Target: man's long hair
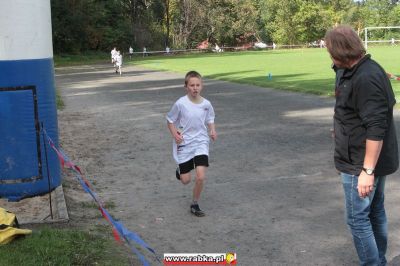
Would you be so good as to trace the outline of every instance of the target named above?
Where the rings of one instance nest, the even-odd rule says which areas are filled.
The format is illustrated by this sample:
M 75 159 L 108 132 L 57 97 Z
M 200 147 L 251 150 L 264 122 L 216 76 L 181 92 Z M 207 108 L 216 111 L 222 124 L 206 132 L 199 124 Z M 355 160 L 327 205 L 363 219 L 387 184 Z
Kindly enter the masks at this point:
M 361 39 L 357 34 L 350 26 L 346 25 L 340 25 L 326 32 L 325 38 L 326 46 L 332 58 L 346 65 L 350 63 L 351 61 L 359 59 L 365 55 L 366 51 Z

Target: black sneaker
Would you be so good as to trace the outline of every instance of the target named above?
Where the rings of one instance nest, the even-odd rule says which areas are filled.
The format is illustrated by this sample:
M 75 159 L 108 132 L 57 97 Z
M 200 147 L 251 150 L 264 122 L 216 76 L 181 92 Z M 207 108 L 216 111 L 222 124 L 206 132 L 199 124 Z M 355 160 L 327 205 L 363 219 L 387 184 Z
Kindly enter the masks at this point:
M 180 179 L 180 170 L 178 166 L 176 169 L 176 177 L 179 181 Z
M 205 216 L 205 213 L 200 209 L 198 204 L 193 204 L 191 206 L 190 205 L 191 213 L 198 217 L 202 217 Z

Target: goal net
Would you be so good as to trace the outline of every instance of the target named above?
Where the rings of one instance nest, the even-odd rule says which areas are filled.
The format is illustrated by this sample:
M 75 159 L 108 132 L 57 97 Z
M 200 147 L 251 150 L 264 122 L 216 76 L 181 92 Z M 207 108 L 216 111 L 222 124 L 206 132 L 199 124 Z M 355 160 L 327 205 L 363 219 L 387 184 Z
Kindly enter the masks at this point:
M 400 44 L 400 26 L 387 26 L 383 27 L 366 27 L 363 32 L 361 32 L 360 37 L 364 37 L 364 44 L 366 49 L 367 49 L 369 44 L 386 45 L 395 45 Z

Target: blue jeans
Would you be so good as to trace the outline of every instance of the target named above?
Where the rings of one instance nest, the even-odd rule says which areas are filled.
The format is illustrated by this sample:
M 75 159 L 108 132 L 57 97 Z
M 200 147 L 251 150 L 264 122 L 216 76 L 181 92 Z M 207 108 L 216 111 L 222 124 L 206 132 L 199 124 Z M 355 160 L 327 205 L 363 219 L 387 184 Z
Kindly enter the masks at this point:
M 374 190 L 370 193 L 368 197 L 363 198 L 359 197 L 357 186 L 358 182 L 358 176 L 341 173 L 343 187 L 345 192 L 346 214 L 347 223 L 352 233 L 354 244 L 358 254 L 360 265 L 370 266 L 381 265 L 386 265 L 386 260 L 385 256 L 387 248 L 387 220 L 384 205 L 384 191 L 386 176 L 379 177 L 375 176 L 374 186 Z

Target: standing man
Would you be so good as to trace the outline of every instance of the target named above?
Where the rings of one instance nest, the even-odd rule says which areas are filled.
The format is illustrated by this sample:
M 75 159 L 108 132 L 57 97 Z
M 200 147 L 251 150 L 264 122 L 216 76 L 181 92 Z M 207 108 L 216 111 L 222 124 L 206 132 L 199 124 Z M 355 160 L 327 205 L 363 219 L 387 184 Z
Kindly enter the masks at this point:
M 130 59 L 132 59 L 133 51 L 133 49 L 130 45 L 129 50 L 129 55 Z
M 387 233 L 387 222 L 384 205 L 384 192 L 386 176 L 395 172 L 398 167 L 398 148 L 393 117 L 393 107 L 395 103 L 395 99 L 391 84 L 383 68 L 367 54 L 362 42 L 356 32 L 350 26 L 339 26 L 325 33 L 325 43 L 334 65 L 337 76 L 335 92 L 336 100 L 334 118 L 334 128 L 335 150 L 334 159 L 336 168 L 341 174 L 345 197 L 347 223 L 350 228 L 361 265 L 386 265 Z

